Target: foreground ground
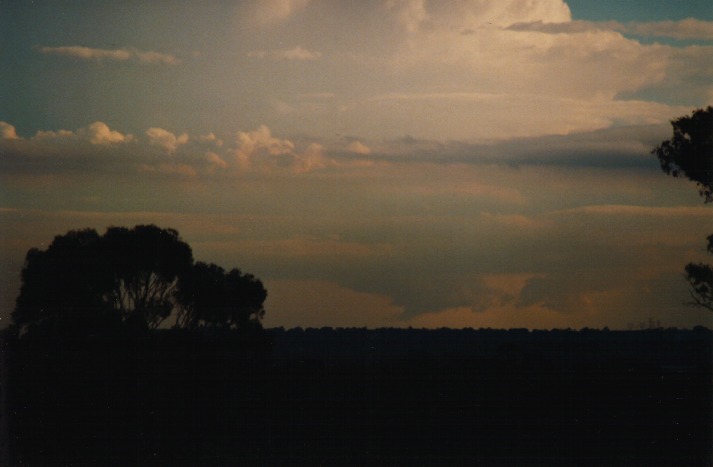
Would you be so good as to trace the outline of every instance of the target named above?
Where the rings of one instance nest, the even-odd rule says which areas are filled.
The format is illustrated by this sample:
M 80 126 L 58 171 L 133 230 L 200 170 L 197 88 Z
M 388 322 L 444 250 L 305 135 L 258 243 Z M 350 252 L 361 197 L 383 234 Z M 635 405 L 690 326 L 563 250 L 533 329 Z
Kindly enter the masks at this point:
M 656 330 L 633 332 L 584 331 L 440 331 L 344 329 L 271 331 L 269 347 L 228 334 L 157 334 L 141 337 L 24 339 L 9 346 L 11 456 L 15 464 L 184 465 L 286 464 L 357 465 L 712 465 L 712 333 L 700 328 L 692 331 Z

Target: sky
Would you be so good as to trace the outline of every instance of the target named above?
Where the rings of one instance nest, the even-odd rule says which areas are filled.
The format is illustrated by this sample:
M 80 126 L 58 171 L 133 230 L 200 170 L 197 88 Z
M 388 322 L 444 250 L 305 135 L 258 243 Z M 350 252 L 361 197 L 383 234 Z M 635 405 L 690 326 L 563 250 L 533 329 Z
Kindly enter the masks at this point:
M 629 329 L 651 322 L 667 327 L 713 326 L 713 314 L 684 305 L 689 297 L 683 269 L 686 263 L 706 261 L 706 237 L 713 232 L 713 206 L 704 204 L 693 182 L 664 175 L 650 150 L 672 135 L 670 121 L 713 103 L 713 6 L 709 1 L 491 0 L 304 0 L 128 2 L 0 0 L 0 327 L 7 325 L 17 295 L 24 257 L 29 248 L 45 248 L 54 237 L 73 229 L 149 224 L 175 228 L 192 247 L 195 258 L 257 275 L 267 287 L 265 326 L 346 327 L 598 328 Z

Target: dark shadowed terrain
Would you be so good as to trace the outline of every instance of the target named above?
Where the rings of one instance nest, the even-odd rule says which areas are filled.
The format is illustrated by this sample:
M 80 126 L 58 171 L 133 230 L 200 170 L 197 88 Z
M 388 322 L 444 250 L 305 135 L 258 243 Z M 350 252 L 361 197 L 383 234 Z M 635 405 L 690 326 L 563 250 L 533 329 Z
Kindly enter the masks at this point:
M 712 332 L 699 327 L 695 330 L 599 331 L 454 330 L 274 329 L 263 335 L 240 335 L 233 332 L 160 331 L 153 334 L 72 338 L 36 335 L 5 343 L 9 378 L 10 440 L 12 461 L 19 465 L 175 465 L 299 464 L 316 465 L 712 465 Z

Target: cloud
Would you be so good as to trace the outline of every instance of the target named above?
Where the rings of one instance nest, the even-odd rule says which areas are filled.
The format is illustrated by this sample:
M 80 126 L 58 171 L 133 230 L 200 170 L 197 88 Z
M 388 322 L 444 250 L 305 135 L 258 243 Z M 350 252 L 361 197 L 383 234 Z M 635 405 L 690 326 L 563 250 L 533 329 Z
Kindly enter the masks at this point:
M 137 171 L 145 174 L 176 175 L 181 177 L 202 175 L 209 176 L 235 176 L 248 171 L 261 174 L 281 173 L 294 175 L 311 172 L 329 167 L 338 167 L 339 163 L 329 155 L 326 147 L 313 141 L 304 141 L 297 144 L 290 140 L 275 137 L 267 126 L 263 125 L 254 130 L 237 132 L 234 143 L 226 144 L 212 132 L 192 138 L 186 132 L 179 135 L 158 127 L 150 127 L 145 132 L 145 138 L 139 139 L 112 129 L 105 122 L 98 121 L 75 131 L 67 130 L 40 130 L 31 138 L 18 137 L 13 126 L 4 121 L 0 127 L 3 136 L 0 140 L 0 150 L 4 154 L 0 163 L 5 170 L 29 173 L 61 173 L 67 170 L 89 173 L 109 173 L 119 169 L 123 172 Z M 348 168 L 352 162 L 346 161 L 343 166 Z M 130 151 L 126 149 L 127 143 L 132 143 Z M 168 160 L 161 153 L 172 156 Z
M 34 136 L 25 138 L 15 134 L 13 139 L 0 138 L 0 172 L 38 179 L 45 177 L 51 178 L 58 183 L 70 174 L 92 174 L 125 173 L 132 170 L 141 150 L 140 146 L 133 146 L 137 142 L 133 135 L 111 129 L 105 122 L 98 121 L 76 130 L 39 130 Z
M 368 155 L 372 153 L 371 149 L 360 141 L 351 141 L 347 147 L 348 151 L 353 153 L 363 155 Z
M 252 158 L 260 153 L 273 156 L 289 154 L 294 150 L 294 143 L 288 140 L 283 140 L 273 137 L 269 128 L 262 124 L 258 129 L 247 132 L 237 132 L 237 148 L 235 151 L 235 156 L 240 166 L 245 167 L 249 166 Z
M 362 102 L 339 117 L 346 122 L 354 133 L 375 135 L 380 138 L 393 139 L 395 135 L 416 135 L 417 139 L 445 142 L 451 141 L 488 142 L 518 138 L 585 133 L 615 127 L 668 123 L 669 119 L 690 112 L 689 106 L 674 106 L 642 100 L 613 100 L 594 98 L 567 98 L 533 94 L 523 95 L 468 93 L 416 93 L 378 96 L 371 100 Z M 380 118 L 366 118 L 376 112 Z
M 10 123 L 2 123 L 5 163 L 20 168 L 24 161 L 51 158 L 44 170 L 51 172 L 59 168 L 63 160 L 84 158 L 92 161 L 85 170 L 96 171 L 99 164 L 122 165 L 125 171 L 142 165 L 141 171 L 148 174 L 146 167 L 154 164 L 165 164 L 153 173 L 170 174 L 165 166 L 168 162 L 156 149 L 171 156 L 171 163 L 192 167 L 196 174 L 236 177 L 239 172 L 303 174 L 326 169 L 367 174 L 374 171 L 393 168 L 415 175 L 428 166 L 453 167 L 453 175 L 461 181 L 448 189 L 463 195 L 494 198 L 508 203 L 521 204 L 525 201 L 521 192 L 502 184 L 461 178 L 462 166 L 501 167 L 545 167 L 659 170 L 655 160 L 650 154 L 650 148 L 669 135 L 669 125 L 663 123 L 614 128 L 568 135 L 520 138 L 490 142 L 443 141 L 409 137 L 388 141 L 374 141 L 344 136 L 335 140 L 304 138 L 296 141 L 275 136 L 269 127 L 262 125 L 253 130 L 236 132 L 232 143 L 211 133 L 190 137 L 187 133 L 177 134 L 158 127 L 149 127 L 141 140 L 111 128 L 104 122 L 98 121 L 77 130 L 41 130 L 30 138 L 20 138 Z M 438 195 L 442 190 L 424 182 L 418 189 L 420 195 Z M 123 148 L 132 142 L 130 152 Z M 175 173 L 187 173 L 185 167 Z
M 519 22 L 508 26 L 505 30 L 527 32 L 537 32 L 551 34 L 581 34 L 602 31 L 613 31 L 640 37 L 647 37 L 670 38 L 680 40 L 713 40 L 713 22 L 690 18 L 677 21 L 637 22 L 623 22 L 612 21 L 596 22 L 579 20 L 564 22 L 545 22 L 541 20 L 529 22 Z
M 449 165 L 499 165 L 509 167 L 533 166 L 552 167 L 608 168 L 612 169 L 631 168 L 657 169 L 656 161 L 650 154 L 651 148 L 667 136 L 671 124 L 652 122 L 653 123 L 609 128 L 572 134 L 524 137 L 479 142 L 463 141 L 443 141 L 410 137 L 370 145 L 370 153 L 360 153 L 361 159 L 375 161 L 387 161 L 393 163 L 425 163 Z
M 202 142 L 209 142 L 214 144 L 215 146 L 220 147 L 223 145 L 223 140 L 219 138 L 212 132 L 210 132 L 210 133 L 202 135 L 199 136 L 198 140 Z
M 385 3 L 386 8 L 404 28 L 408 33 L 424 32 L 429 33 L 439 29 L 446 29 L 459 31 L 468 30 L 476 30 L 488 25 L 505 26 L 515 22 L 542 19 L 547 19 L 552 22 L 562 22 L 571 20 L 571 13 L 566 3 L 560 0 L 551 0 L 535 2 L 523 0 L 515 0 L 495 2 L 462 0 L 457 0 L 445 3 L 437 0 L 392 0 Z
M 72 141 L 79 143 L 84 143 L 88 142 L 92 145 L 109 145 L 121 143 L 127 143 L 135 141 L 134 135 L 128 134 L 122 134 L 120 131 L 112 130 L 105 122 L 97 121 L 85 127 L 81 128 L 75 131 L 67 130 L 40 130 L 29 141 L 39 142 L 44 140 L 48 143 L 66 144 Z M 15 139 L 17 139 L 13 125 L 5 124 L 11 129 Z
M 142 51 L 135 49 L 124 48 L 118 49 L 108 49 L 92 48 L 84 46 L 61 46 L 55 47 L 43 46 L 38 48 L 39 52 L 46 55 L 56 55 L 90 61 L 101 61 L 105 60 L 118 61 L 127 61 L 131 59 L 138 61 L 140 63 L 175 65 L 182 63 L 178 58 L 172 55 L 151 51 Z
M 665 37 L 682 40 L 713 40 L 713 21 L 705 21 L 692 18 L 688 18 L 678 21 L 640 22 L 633 22 L 625 24 L 625 31 L 639 36 L 650 37 Z
M 467 36 L 442 30 L 411 39 L 409 47 L 392 62 L 403 73 L 425 73 L 424 67 L 438 66 L 449 70 L 462 87 L 469 77 L 479 88 L 477 92 L 495 96 L 505 94 L 511 97 L 535 97 L 610 100 L 620 93 L 637 89 L 660 82 L 668 56 L 655 46 L 645 46 L 625 38 L 618 33 L 609 31 L 590 32 L 586 41 L 571 34 L 548 36 L 540 34 L 486 29 Z
M 673 207 L 651 206 L 621 205 L 591 205 L 559 211 L 555 214 L 562 215 L 582 214 L 589 215 L 616 216 L 620 216 L 629 218 L 633 216 L 641 216 L 673 219 L 683 217 L 697 217 L 704 218 L 711 215 L 711 209 L 703 206 L 693 207 L 679 206 Z
M 357 41 L 355 30 L 345 30 L 343 43 L 354 48 L 350 55 L 330 48 L 330 62 L 341 60 L 343 66 L 368 67 L 374 71 L 363 78 L 370 86 L 344 80 L 358 96 L 345 103 L 344 92 L 332 106 L 339 116 L 337 132 L 343 131 L 378 138 L 393 138 L 395 134 L 416 134 L 435 139 L 498 138 L 589 131 L 616 125 L 634 124 L 636 119 L 650 118 L 670 112 L 671 106 L 662 102 L 694 102 L 713 95 L 710 82 L 704 79 L 713 64 L 710 52 L 661 44 L 644 44 L 622 33 L 623 26 L 615 22 L 599 23 L 572 20 L 569 9 L 563 1 L 435 2 L 413 0 L 384 2 L 380 8 L 365 6 L 353 14 L 384 27 L 371 38 Z M 663 87 L 667 95 L 657 95 Z M 310 114 L 317 120 L 317 109 Z
M 286 21 L 295 14 L 299 12 L 309 5 L 311 0 L 252 0 L 245 3 L 241 8 L 242 12 L 247 19 L 249 24 L 256 24 L 259 26 L 269 26 Z
M 0 121 L 0 139 L 7 139 L 9 140 L 18 138 L 15 127 L 3 121 Z
M 91 136 L 117 130 L 91 132 L 86 129 L 45 132 L 35 137 L 1 141 L 0 176 L 8 207 L 60 205 L 60 209 L 145 209 L 165 212 L 154 218 L 180 230 L 201 259 L 239 266 L 267 281 L 282 281 L 282 286 L 269 286 L 275 305 L 267 310 L 286 322 L 343 323 L 370 325 L 435 325 L 440 321 L 477 327 L 482 323 L 526 323 L 530 325 L 624 325 L 669 313 L 687 296 L 681 266 L 703 254 L 704 236 L 710 232 L 710 214 L 690 186 L 661 174 L 645 143 L 669 135 L 668 125 L 607 129 L 596 133 L 489 143 L 438 142 L 409 138 L 387 143 L 343 136 L 331 142 L 283 138 L 265 126 L 236 133 L 219 148 L 211 138 L 190 137 L 168 158 L 144 136 L 128 143 L 92 144 Z M 620 155 L 649 157 L 651 169 L 619 162 L 606 152 L 623 145 Z M 219 232 L 203 227 L 210 211 L 216 219 L 230 212 Z M 371 148 L 371 154 L 347 153 L 346 148 L 356 140 Z M 128 217 L 112 212 L 102 217 L 98 228 Z M 568 161 L 566 154 L 581 145 L 578 162 Z M 623 303 L 627 307 L 619 317 L 606 313 Z M 686 323 L 688 318 L 661 320 L 667 324 Z M 311 296 L 293 302 L 298 290 Z M 236 153 L 242 153 L 247 166 L 240 167 Z M 374 161 L 373 165 L 354 166 L 354 161 Z M 598 157 L 608 162 L 590 170 Z M 528 163 L 508 164 L 508 157 Z M 554 155 L 547 165 L 535 163 Z M 334 308 L 333 320 L 324 313 Z
M 236 139 L 237 146 L 232 152 L 233 158 L 238 168 L 242 170 L 252 170 L 265 173 L 279 171 L 290 173 L 305 173 L 335 165 L 335 161 L 326 156 L 324 147 L 317 143 L 309 143 L 303 148 L 298 150 L 294 142 L 284 139 L 273 137 L 270 129 L 266 125 L 262 125 L 255 130 L 247 132 L 238 132 Z
M 88 126 L 83 132 L 85 133 L 92 144 L 109 144 L 127 142 L 133 141 L 134 139 L 132 135 L 125 135 L 117 131 L 110 129 L 107 124 L 100 121 L 97 121 Z
M 33 139 L 38 140 L 66 139 L 72 139 L 78 137 L 73 131 L 60 129 L 56 131 L 50 130 L 39 130 L 36 134 Z
M 224 160 L 217 154 L 210 151 L 206 153 L 205 157 L 211 167 L 218 169 L 228 169 L 228 163 Z
M 560 0 L 533 1 L 505 0 L 501 2 L 404 0 L 400 1 L 368 2 L 346 8 L 336 8 L 332 2 L 312 2 L 299 20 L 280 30 L 282 43 L 299 45 L 309 52 L 318 48 L 330 59 L 314 62 L 314 75 L 289 85 L 290 92 L 270 93 L 263 98 L 270 106 L 261 120 L 293 134 L 353 134 L 369 140 L 390 139 L 407 134 L 430 140 L 488 140 L 586 132 L 613 127 L 663 122 L 711 100 L 713 90 L 710 80 L 713 58 L 711 46 L 643 42 L 630 32 L 638 24 L 573 20 L 566 3 Z M 259 39 L 243 38 L 252 57 L 283 61 L 286 49 L 270 49 L 261 35 Z M 330 16 L 340 28 L 338 39 L 322 49 L 315 45 L 325 26 L 318 20 Z M 303 97 L 316 89 L 333 90 L 332 79 L 339 79 L 339 93 L 331 98 L 307 106 Z M 678 21 L 676 27 L 693 30 L 694 26 Z M 354 73 L 359 69 L 369 69 L 370 73 Z
M 385 3 L 387 9 L 391 10 L 399 23 L 404 26 L 407 31 L 412 33 L 418 31 L 422 23 L 428 19 L 428 14 L 426 8 L 426 4 L 425 0 L 390 0 Z
M 265 326 L 304 327 L 385 327 L 402 325 L 399 318 L 402 310 L 391 302 L 388 296 L 359 292 L 329 281 L 292 279 L 267 281 L 266 286 L 270 292 L 265 306 L 267 310 L 265 321 Z
M 106 59 L 110 60 L 123 61 L 130 59 L 133 53 L 125 49 L 112 49 L 114 50 L 93 48 L 82 46 L 68 46 L 50 47 L 44 46 L 37 49 L 43 54 L 48 54 L 71 57 L 86 60 L 101 60 Z
M 322 56 L 321 52 L 308 50 L 300 46 L 296 46 L 290 49 L 286 49 L 267 51 L 262 50 L 260 51 L 252 51 L 247 53 L 247 57 L 258 58 L 270 58 L 276 60 L 301 61 L 312 61 L 317 60 Z
M 199 174 L 196 169 L 190 165 L 181 163 L 160 163 L 156 164 L 140 164 L 137 171 L 150 174 L 157 174 L 171 176 L 177 176 L 181 178 L 191 178 L 195 177 Z
M 182 62 L 176 57 L 172 55 L 151 51 L 144 52 L 138 51 L 134 51 L 135 57 L 142 63 L 155 63 L 169 65 L 177 65 Z
M 190 137 L 185 133 L 182 134 L 178 137 L 169 131 L 159 128 L 152 127 L 152 128 L 147 129 L 145 133 L 149 140 L 149 144 L 163 148 L 169 153 L 175 152 L 178 147 L 187 143 Z
M 315 51 L 310 51 L 299 46 L 289 49 L 275 52 L 277 58 L 282 58 L 288 60 L 315 60 L 321 57 L 321 52 Z
M 686 103 L 683 113 L 690 111 L 690 102 L 705 102 L 713 93 L 709 77 L 713 59 L 709 49 L 642 43 L 624 34 L 621 23 L 573 21 L 566 3 L 558 0 L 539 2 L 514 1 L 492 2 L 436 2 L 411 0 L 371 3 L 349 10 L 354 19 L 336 18 L 345 27 L 338 43 L 329 47 L 329 60 L 343 76 L 339 96 L 320 108 L 302 108 L 284 95 L 273 97 L 281 102 L 272 112 L 295 132 L 348 133 L 376 139 L 408 134 L 431 139 L 450 140 L 525 137 L 590 131 L 614 126 L 631 125 L 674 117 L 682 106 L 671 103 Z M 303 46 L 312 46 L 311 36 L 301 28 L 295 35 Z M 340 13 L 315 1 L 313 13 Z M 348 71 L 361 68 L 369 68 L 371 73 L 360 75 Z M 253 54 L 270 59 L 270 50 L 264 49 Z M 303 116 L 298 124 L 286 121 L 295 114 Z M 357 32 L 358 28 L 367 28 L 367 34 Z M 321 83 L 322 88 L 328 88 L 329 82 Z

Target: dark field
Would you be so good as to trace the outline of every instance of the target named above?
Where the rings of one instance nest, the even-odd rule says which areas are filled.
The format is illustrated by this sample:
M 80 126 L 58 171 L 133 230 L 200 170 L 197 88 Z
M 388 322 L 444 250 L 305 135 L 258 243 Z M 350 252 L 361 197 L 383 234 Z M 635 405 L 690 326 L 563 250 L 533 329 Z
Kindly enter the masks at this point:
M 630 332 L 598 331 L 474 331 L 364 330 L 270 330 L 266 336 L 245 337 L 230 333 L 196 335 L 169 331 L 144 336 L 65 338 L 32 336 L 6 343 L 9 382 L 10 438 L 12 461 L 19 465 L 258 465 L 262 464 L 351 465 L 711 465 L 713 440 L 711 370 L 713 333 L 699 327 L 693 331 L 655 330 Z

